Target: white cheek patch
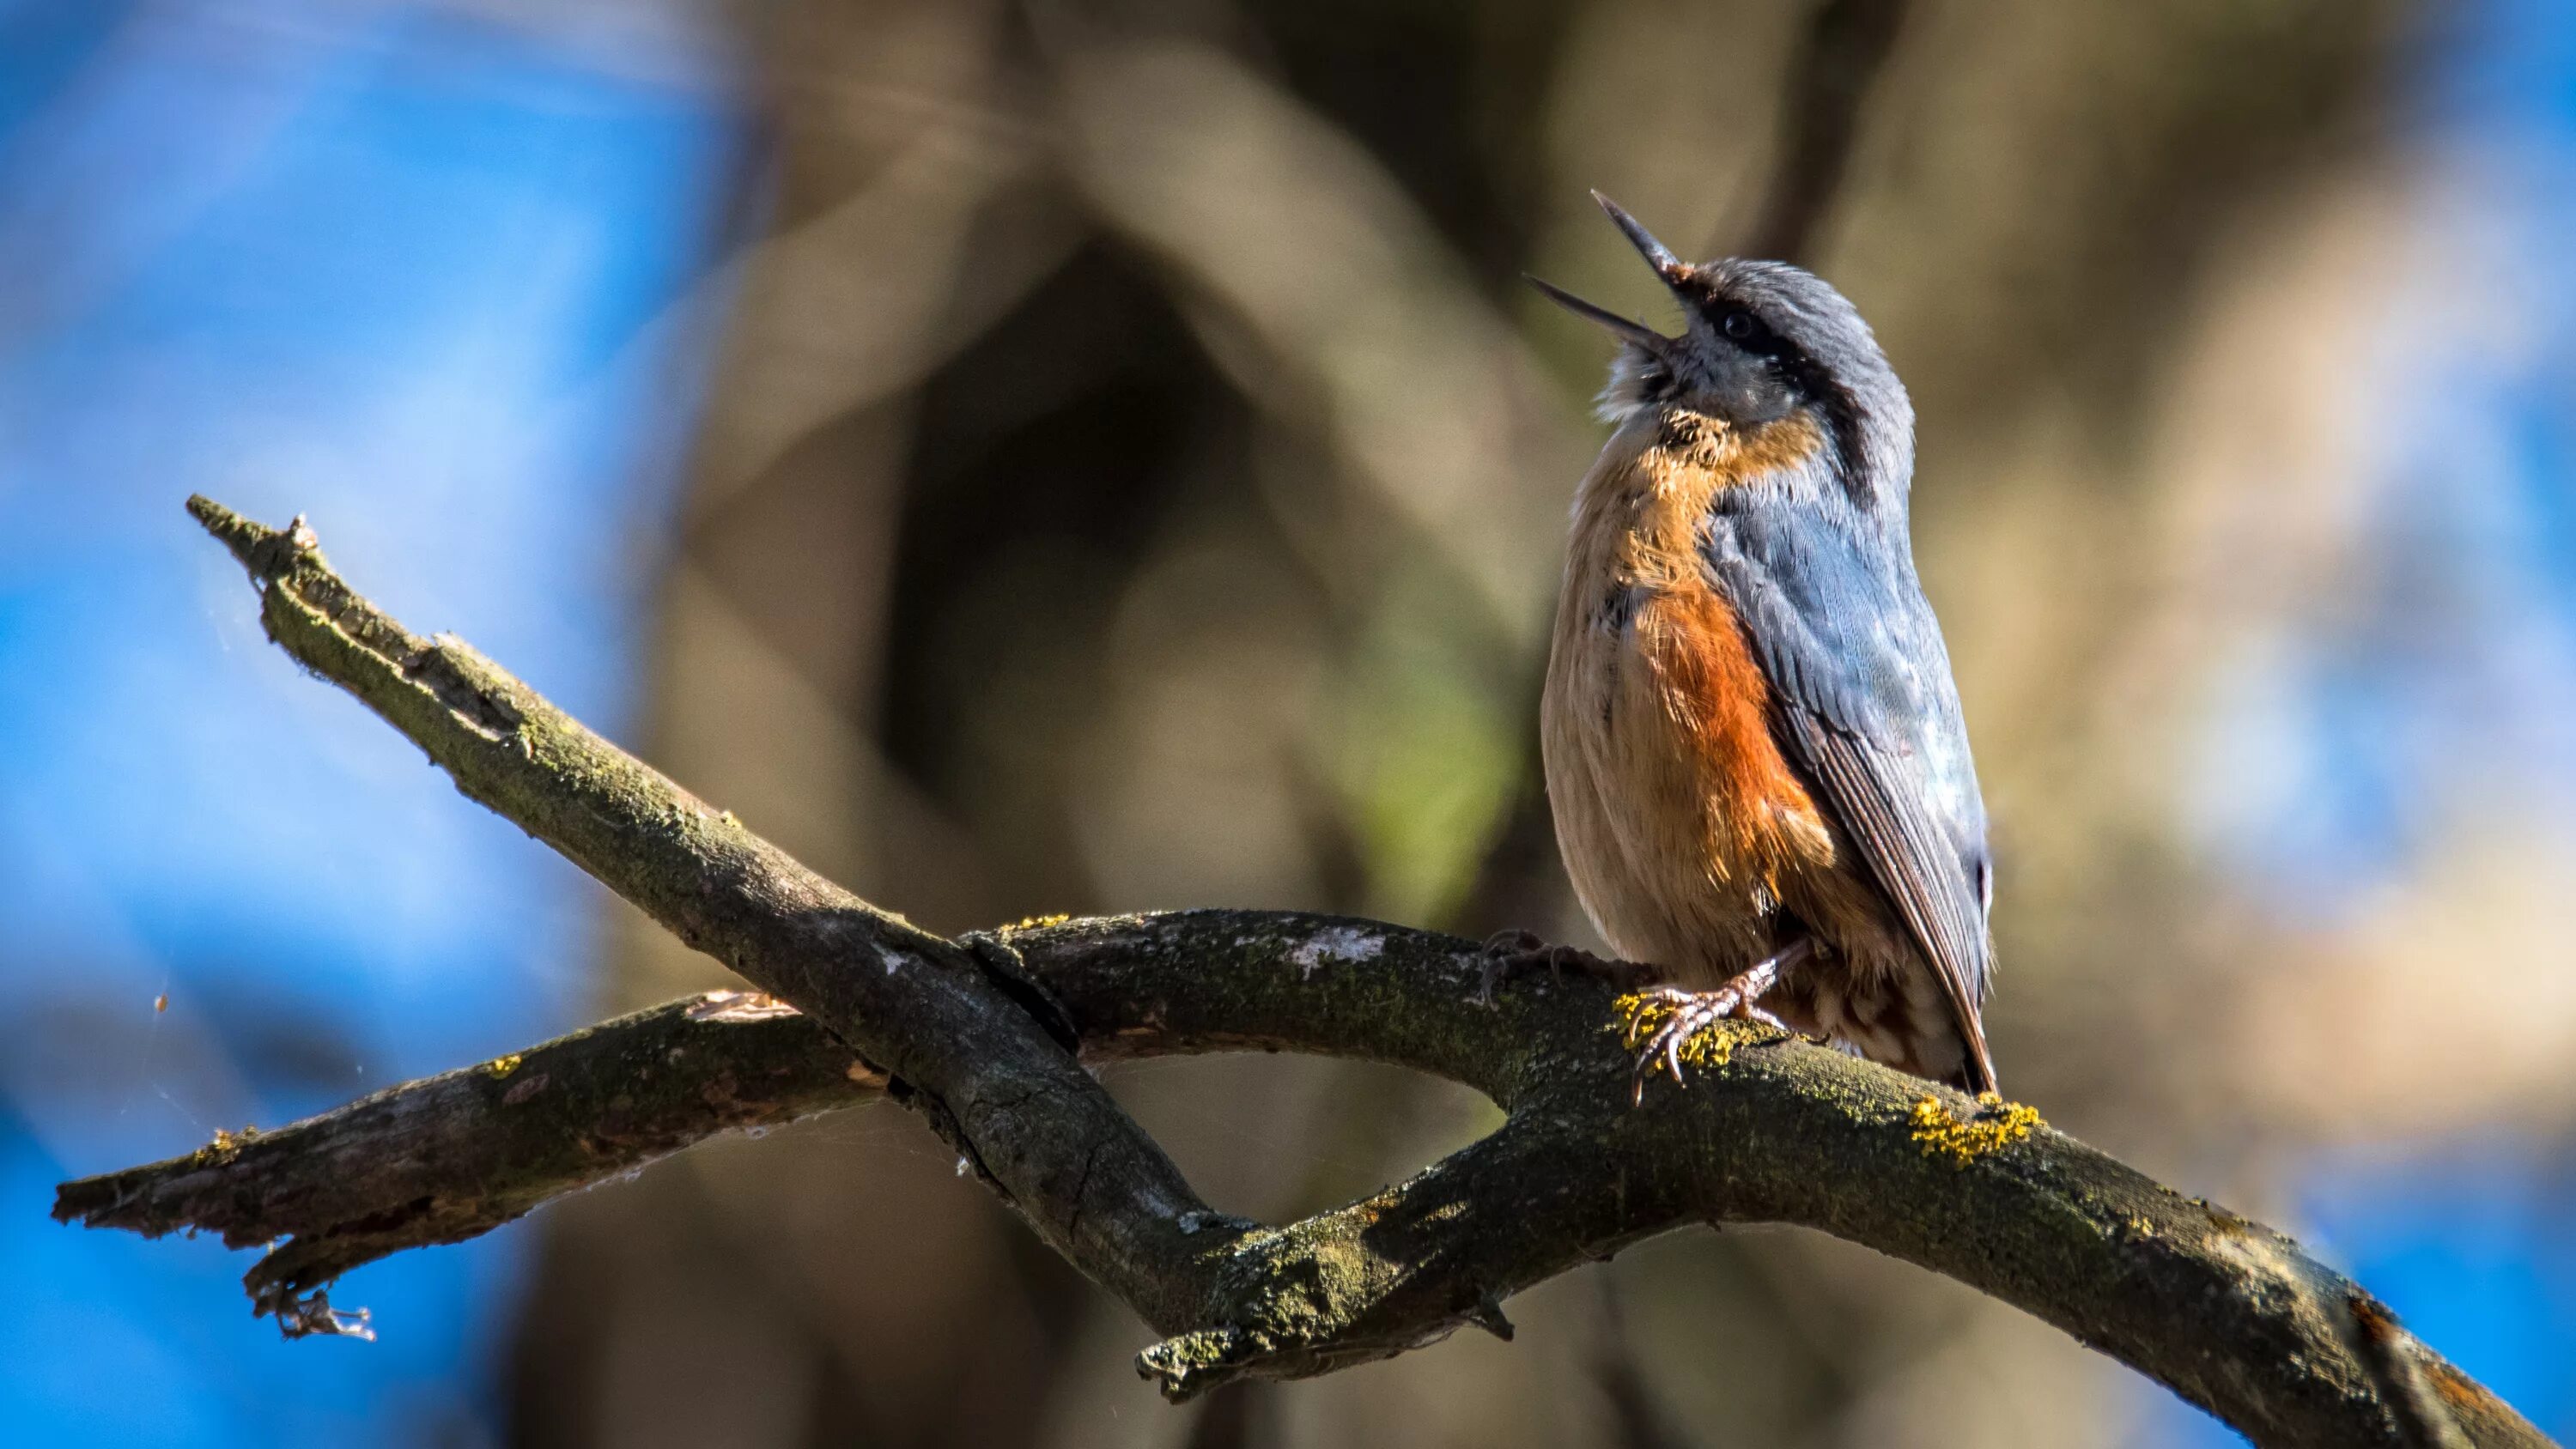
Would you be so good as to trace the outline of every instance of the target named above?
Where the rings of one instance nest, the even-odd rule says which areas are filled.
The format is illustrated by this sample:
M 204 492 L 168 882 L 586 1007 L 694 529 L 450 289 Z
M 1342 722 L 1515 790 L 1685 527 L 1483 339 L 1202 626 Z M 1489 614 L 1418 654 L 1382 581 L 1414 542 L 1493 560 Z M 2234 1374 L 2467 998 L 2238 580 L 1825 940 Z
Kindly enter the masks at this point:
M 1656 380 L 1664 375 L 1663 365 L 1632 346 L 1622 346 L 1612 362 L 1608 380 L 1595 401 L 1595 418 L 1614 427 L 1621 425 L 1651 405 L 1649 394 Z

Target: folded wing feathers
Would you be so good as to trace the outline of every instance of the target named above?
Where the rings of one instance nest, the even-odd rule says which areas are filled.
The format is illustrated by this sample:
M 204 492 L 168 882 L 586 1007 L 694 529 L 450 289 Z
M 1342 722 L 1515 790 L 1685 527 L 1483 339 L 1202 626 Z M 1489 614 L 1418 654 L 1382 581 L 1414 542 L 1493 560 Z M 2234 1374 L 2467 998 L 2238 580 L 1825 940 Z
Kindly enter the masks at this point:
M 1872 875 L 1898 909 L 1909 930 L 1939 978 L 1968 1051 L 1974 1090 L 1994 1090 L 1995 1075 L 1981 1023 L 1988 945 L 1976 889 L 1957 853 L 1909 790 L 1888 778 L 1878 750 L 1794 705 L 1791 736 L 1801 747 L 1797 752 L 1825 790 L 1833 813 L 1867 859 Z

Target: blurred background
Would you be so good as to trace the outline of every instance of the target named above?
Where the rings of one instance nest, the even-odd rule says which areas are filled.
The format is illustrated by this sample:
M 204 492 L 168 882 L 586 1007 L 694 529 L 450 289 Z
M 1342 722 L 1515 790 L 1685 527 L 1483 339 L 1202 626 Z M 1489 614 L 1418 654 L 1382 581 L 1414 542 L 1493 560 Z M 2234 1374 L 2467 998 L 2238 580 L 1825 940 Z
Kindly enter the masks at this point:
M 172 1153 L 725 979 L 453 790 L 388 730 L 263 644 L 243 580 L 179 510 L 195 490 L 272 521 L 306 513 L 349 576 L 417 628 L 453 630 L 830 875 L 941 930 L 1060 912 L 1219 904 L 1309 907 L 1581 940 L 1536 784 L 1533 717 L 1566 504 L 1602 432 L 1586 415 L 1608 346 L 1519 283 L 1524 270 L 1664 321 L 1660 291 L 1584 195 L 1601 187 L 1686 251 L 1781 251 L 1822 270 L 1873 320 L 1921 410 L 1916 549 L 1955 655 L 2002 849 L 1995 1047 L 2014 1095 L 2152 1173 L 2293 1229 L 2555 1435 L 2576 1437 L 2576 525 L 2576 10 L 2547 0 L 2103 0 L 1499 0 L 0 0 L 0 991 L 0 1438 L 24 1444 L 1056 1445 L 2207 1446 L 2232 1434 L 2036 1321 L 1870 1252 L 1791 1230 L 1675 1234 L 1518 1299 L 1516 1344 L 1470 1334 L 1391 1363 L 1167 1409 L 1129 1369 L 1146 1330 L 1019 1231 L 912 1118 L 881 1110 L 710 1146 L 476 1242 L 364 1269 L 336 1297 L 373 1308 L 382 1340 L 281 1342 L 234 1288 L 248 1256 L 49 1223 L 54 1181 Z M 1271 1058 L 1128 1065 L 1113 1083 L 1219 1206 L 1273 1220 L 1349 1198 L 1490 1127 L 1480 1099 L 1391 1071 Z

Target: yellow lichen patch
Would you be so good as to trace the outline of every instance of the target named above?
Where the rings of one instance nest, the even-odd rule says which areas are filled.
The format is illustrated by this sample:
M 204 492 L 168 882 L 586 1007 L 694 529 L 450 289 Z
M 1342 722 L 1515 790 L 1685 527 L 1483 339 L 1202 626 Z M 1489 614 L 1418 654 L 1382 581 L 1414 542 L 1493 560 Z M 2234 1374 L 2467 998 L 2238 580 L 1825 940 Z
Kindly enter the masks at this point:
M 260 1129 L 254 1125 L 246 1125 L 237 1132 L 219 1128 L 213 1133 L 211 1141 L 194 1154 L 195 1161 L 207 1164 L 219 1161 L 260 1136 Z
M 515 1053 L 494 1059 L 484 1064 L 481 1070 L 487 1075 L 496 1079 L 506 1077 L 517 1070 L 523 1062 L 523 1055 Z
M 1978 1111 L 1971 1120 L 1963 1120 L 1951 1113 L 1938 1097 L 1927 1094 L 1916 1102 L 1910 1115 L 1912 1135 L 1927 1156 L 1948 1156 L 1956 1167 L 1963 1167 L 2012 1143 L 2027 1139 L 2035 1128 L 2046 1124 L 2034 1108 L 2019 1103 L 2008 1103 L 1990 1091 L 1977 1097 Z
M 1047 928 L 1063 924 L 1072 919 L 1068 914 L 1054 913 L 1028 917 L 1001 928 L 1001 933 L 1006 934 Z
M 1617 998 L 1613 1005 L 1619 1019 L 1613 1027 L 1629 1050 L 1639 1050 L 1673 1017 L 1678 1008 L 1668 998 L 1646 993 L 1632 993 Z M 1757 1024 L 1727 1019 L 1700 1028 L 1682 1043 L 1677 1054 L 1681 1062 L 1711 1070 L 1726 1066 L 1736 1046 L 1747 1038 L 1748 1030 L 1761 1030 Z

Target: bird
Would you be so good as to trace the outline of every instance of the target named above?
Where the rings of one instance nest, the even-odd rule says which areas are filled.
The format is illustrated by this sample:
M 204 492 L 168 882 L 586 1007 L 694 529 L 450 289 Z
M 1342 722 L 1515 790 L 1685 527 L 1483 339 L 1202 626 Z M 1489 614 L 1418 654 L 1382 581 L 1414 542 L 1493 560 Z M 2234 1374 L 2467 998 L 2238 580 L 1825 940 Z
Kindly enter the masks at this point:
M 1560 853 L 1586 915 L 1618 955 L 1656 971 L 1669 1013 L 1636 1058 L 1636 1093 L 1658 1060 L 1681 1082 L 1681 1045 L 1722 1018 L 1751 1018 L 1977 1094 L 1998 1086 L 1981 1016 L 1993 981 L 1993 864 L 1981 794 L 1945 642 L 1914 565 L 1908 528 L 1915 423 L 1909 396 L 1859 311 L 1831 284 L 1788 262 L 1733 258 L 1687 263 L 1598 191 L 1595 199 L 1681 305 L 1682 330 L 1669 336 L 1532 276 L 1546 296 L 1619 339 L 1598 414 L 1614 431 L 1577 489 L 1542 698 L 1541 755 Z

